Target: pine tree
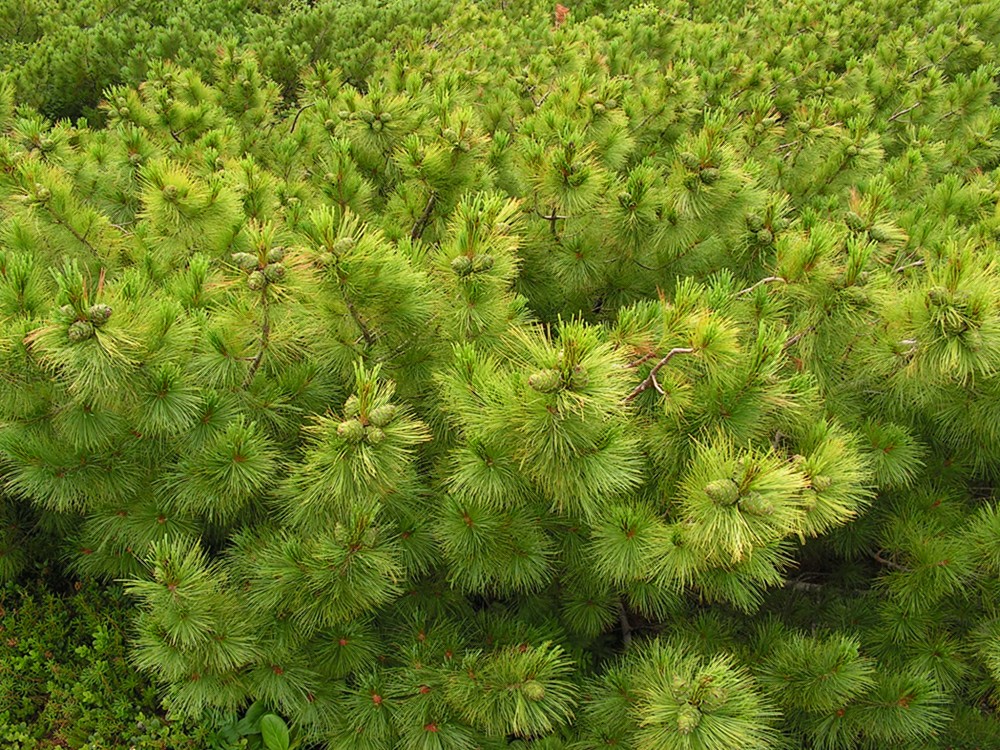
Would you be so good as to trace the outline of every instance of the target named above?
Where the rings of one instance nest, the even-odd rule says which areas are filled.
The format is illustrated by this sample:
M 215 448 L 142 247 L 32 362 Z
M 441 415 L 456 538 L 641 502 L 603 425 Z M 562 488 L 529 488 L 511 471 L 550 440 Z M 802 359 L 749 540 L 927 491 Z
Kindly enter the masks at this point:
M 133 662 L 158 682 L 172 711 L 207 717 L 266 709 L 285 718 L 302 741 L 341 750 L 519 748 L 766 748 L 985 747 L 997 743 L 999 518 L 993 489 L 1000 460 L 997 176 L 1000 154 L 994 62 L 1000 29 L 988 3 L 796 2 L 764 9 L 716 0 L 693 4 L 582 3 L 557 18 L 543 3 L 390 4 L 374 13 L 327 3 L 249 22 L 217 49 L 132 61 L 134 80 L 86 73 L 104 85 L 95 123 L 46 120 L 65 105 L 28 98 L 14 79 L 0 83 L 0 575 L 10 581 L 54 540 L 69 572 L 126 582 L 135 603 Z M 423 20 L 369 41 L 359 29 L 401 27 L 414 15 Z

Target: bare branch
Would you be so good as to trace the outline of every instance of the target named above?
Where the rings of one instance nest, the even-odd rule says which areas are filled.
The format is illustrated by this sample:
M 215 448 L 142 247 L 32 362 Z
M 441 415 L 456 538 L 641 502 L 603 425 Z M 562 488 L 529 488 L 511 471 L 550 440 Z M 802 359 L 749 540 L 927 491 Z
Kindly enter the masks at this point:
M 653 366 L 648 376 L 638 385 L 633 390 L 624 400 L 623 403 L 627 403 L 633 400 L 640 394 L 651 387 L 658 391 L 661 394 L 665 394 L 658 382 L 656 376 L 661 368 L 665 366 L 674 356 L 681 354 L 690 354 L 695 352 L 695 349 L 691 347 L 676 347 L 671 350 Z
M 623 603 L 619 602 L 619 620 L 622 632 L 623 643 L 627 648 L 630 644 L 632 639 L 632 631 L 633 629 L 629 620 Z
M 420 239 L 429 221 L 437 200 L 437 191 L 431 191 L 425 208 L 415 224 L 411 232 L 411 240 L 415 241 Z
M 787 283 L 786 280 L 781 277 L 774 276 L 770 276 L 760 280 L 752 285 L 740 291 L 735 295 L 738 297 L 747 294 L 762 285 L 775 282 Z
M 919 101 L 914 104 L 906 108 L 899 110 L 892 115 L 888 119 L 886 123 L 893 122 L 908 113 L 921 106 L 923 102 Z
M 783 346 L 783 351 L 786 351 L 790 348 L 805 336 L 815 330 L 815 324 L 794 335 L 787 340 Z
M 892 560 L 882 557 L 880 553 L 876 552 L 873 556 L 873 559 L 880 564 L 892 570 L 903 572 L 910 572 L 910 568 L 899 564 Z
M 897 267 L 892 270 L 895 272 L 900 273 L 909 268 L 921 266 L 925 265 L 925 260 L 919 260 L 914 262 L 913 262 Z
M 303 112 L 311 107 L 315 106 L 315 102 L 304 105 L 299 109 L 294 117 L 289 130 L 289 133 L 293 133 L 297 125 L 299 118 Z

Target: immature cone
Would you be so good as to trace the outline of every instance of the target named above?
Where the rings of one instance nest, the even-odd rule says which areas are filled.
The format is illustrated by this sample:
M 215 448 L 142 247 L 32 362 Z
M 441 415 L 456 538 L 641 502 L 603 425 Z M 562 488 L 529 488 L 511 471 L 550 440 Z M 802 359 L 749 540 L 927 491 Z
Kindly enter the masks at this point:
M 342 237 L 335 242 L 332 248 L 333 252 L 339 255 L 354 249 L 357 243 L 353 237 Z
M 376 445 L 382 442 L 385 438 L 385 433 L 381 428 L 372 425 L 367 428 L 365 432 L 365 439 L 371 444 Z
M 345 401 L 344 408 L 344 412 L 347 417 L 357 417 L 360 413 L 360 401 L 357 395 L 352 395 Z
M 270 263 L 280 263 L 285 258 L 285 248 L 278 246 L 280 247 L 274 247 L 269 250 L 267 254 L 267 261 Z
M 77 321 L 69 326 L 68 333 L 69 340 L 73 342 L 79 342 L 88 339 L 94 335 L 94 325 L 88 321 Z
M 746 216 L 746 223 L 749 229 L 754 232 L 757 232 L 764 228 L 764 219 L 758 213 L 751 213 Z
M 701 170 L 700 173 L 700 179 L 705 184 L 713 184 L 721 178 L 721 171 L 716 168 L 709 167 Z
M 249 275 L 247 282 L 249 288 L 253 291 L 259 291 L 266 285 L 266 279 L 265 274 L 259 271 L 255 271 Z
M 280 263 L 269 263 L 264 269 L 264 274 L 268 282 L 277 282 L 281 280 L 285 277 L 286 270 L 284 265 Z
M 694 706 L 688 703 L 686 703 L 679 707 L 677 714 L 677 724 L 678 732 L 685 735 L 690 734 L 700 724 L 701 716 L 701 712 Z
M 695 154 L 689 152 L 685 152 L 680 155 L 680 157 L 682 164 L 689 169 L 693 170 L 699 168 L 699 160 Z
M 814 489 L 819 492 L 822 492 L 830 488 L 833 483 L 831 477 L 824 475 L 816 475 L 811 478 L 811 484 Z
M 464 255 L 459 255 L 452 260 L 450 265 L 454 273 L 458 276 L 463 277 L 469 275 L 473 270 L 473 261 L 468 257 Z
M 770 230 L 763 228 L 756 233 L 756 238 L 759 243 L 764 245 L 768 245 L 772 243 L 774 239 L 774 235 Z
M 251 254 L 241 252 L 239 253 L 235 253 L 231 256 L 235 264 L 240 268 L 244 270 L 251 270 L 257 267 L 258 263 L 257 257 Z
M 473 271 L 478 272 L 484 272 L 493 268 L 494 264 L 494 257 L 488 254 L 484 254 L 476 257 L 473 262 Z
M 714 501 L 718 504 L 723 505 L 730 505 L 736 502 L 739 497 L 739 489 L 736 483 L 731 479 L 720 479 L 708 483 L 704 488 L 705 493 Z
M 371 411 L 368 416 L 368 420 L 371 425 L 380 428 L 384 427 L 391 423 L 396 417 L 398 409 L 394 404 L 387 404 L 376 408 Z
M 774 510 L 773 503 L 768 500 L 762 495 L 756 492 L 752 492 L 740 499 L 739 504 L 740 510 L 750 515 L 759 516 L 767 516 L 773 514 Z
M 579 390 L 585 388 L 589 383 L 589 376 L 586 370 L 582 366 L 578 365 L 573 368 L 573 372 L 570 376 L 568 386 L 574 390 Z
M 892 236 L 890 232 L 884 228 L 879 226 L 873 226 L 868 231 L 870 237 L 877 242 L 886 242 L 891 240 Z
M 528 383 L 531 388 L 542 393 L 552 393 L 560 389 L 562 384 L 560 373 L 555 370 L 549 369 L 536 372 L 529 376 Z
M 544 685 L 536 680 L 528 680 L 522 684 L 522 692 L 527 699 L 536 702 L 545 698 L 545 689 Z
M 337 429 L 338 435 L 350 443 L 358 443 L 365 438 L 365 428 L 357 419 L 352 419 L 340 423 Z
M 112 308 L 105 304 L 95 304 L 90 307 L 88 313 L 88 318 L 93 325 L 99 327 L 104 325 L 110 318 L 112 314 Z

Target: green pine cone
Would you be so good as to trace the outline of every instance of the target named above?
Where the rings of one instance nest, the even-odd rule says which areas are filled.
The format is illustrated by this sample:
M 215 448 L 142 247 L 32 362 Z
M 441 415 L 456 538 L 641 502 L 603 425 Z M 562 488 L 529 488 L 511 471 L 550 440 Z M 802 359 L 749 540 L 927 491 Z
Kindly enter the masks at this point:
M 824 475 L 818 475 L 811 477 L 811 484 L 814 489 L 819 492 L 822 492 L 830 488 L 833 482 L 831 477 Z
M 677 728 L 679 733 L 685 735 L 689 734 L 696 729 L 700 722 L 702 715 L 698 708 L 689 703 L 685 703 L 677 709 Z
M 536 372 L 529 376 L 528 383 L 531 388 L 542 393 L 553 393 L 559 390 L 562 386 L 562 379 L 561 374 L 556 370 L 548 369 Z
M 393 404 L 387 404 L 376 408 L 371 411 L 368 416 L 369 423 L 375 427 L 382 428 L 390 424 L 397 417 L 398 408 Z
M 701 170 L 699 175 L 702 182 L 707 185 L 713 184 L 721 178 L 721 171 L 716 168 L 710 167 Z
M 690 152 L 684 152 L 680 154 L 680 160 L 685 167 L 691 170 L 695 170 L 699 168 L 700 162 L 697 156 Z
M 270 249 L 267 254 L 267 259 L 268 263 L 279 263 L 283 261 L 285 256 L 285 248 L 278 246 Z
M 756 233 L 757 242 L 763 245 L 769 245 L 773 243 L 774 239 L 774 235 L 770 230 L 763 228 Z
M 109 305 L 103 304 L 95 304 L 90 307 L 88 313 L 88 318 L 93 325 L 99 327 L 105 324 L 110 318 L 112 314 L 112 309 Z
M 345 401 L 344 408 L 344 414 L 348 417 L 357 418 L 360 413 L 360 401 L 357 395 L 352 395 Z
M 751 492 L 747 495 L 739 500 L 739 504 L 740 510 L 749 515 L 760 516 L 768 516 L 774 513 L 774 504 L 758 492 Z
M 580 390 L 589 385 L 589 375 L 585 369 L 581 366 L 577 365 L 573 369 L 568 382 L 569 388 L 573 390 Z
M 522 692 L 527 699 L 535 702 L 543 700 L 546 693 L 544 685 L 540 682 L 536 680 L 528 680 L 523 683 L 521 688 Z
M 88 321 L 77 321 L 69 326 L 68 333 L 69 340 L 74 343 L 83 341 L 92 337 L 95 331 L 93 324 Z
M 845 215 L 845 222 L 850 229 L 857 230 L 863 230 L 865 225 L 864 219 L 860 215 L 853 211 L 848 211 Z
M 286 271 L 285 266 L 280 263 L 269 263 L 264 269 L 264 274 L 268 282 L 274 283 L 280 281 L 285 277 Z
M 454 273 L 458 276 L 462 277 L 467 276 L 473 272 L 474 266 L 472 259 L 464 255 L 459 255 L 452 260 L 450 265 Z
M 474 257 L 472 268 L 474 272 L 486 272 L 493 268 L 495 261 L 493 255 L 485 254 Z
M 708 483 L 704 488 L 705 493 L 714 501 L 718 504 L 723 505 L 730 505 L 735 503 L 739 498 L 739 489 L 736 483 L 731 479 L 720 479 Z
M 248 276 L 247 283 L 248 287 L 253 291 L 259 291 L 264 288 L 266 281 L 265 275 L 260 271 L 255 271 Z
M 886 242 L 892 240 L 892 233 L 883 227 L 877 225 L 871 227 L 868 231 L 870 237 L 877 242 Z
M 352 237 L 342 237 L 335 242 L 332 248 L 333 252 L 338 255 L 351 251 L 356 247 L 357 241 Z
M 364 426 L 356 419 L 350 419 L 339 424 L 337 430 L 339 436 L 348 442 L 354 444 L 360 443 L 365 437 L 366 432 Z
M 751 232 L 758 232 L 764 228 L 764 218 L 756 213 L 751 213 L 746 216 L 746 223 Z
M 368 442 L 373 445 L 376 445 L 382 442 L 385 438 L 385 434 L 383 430 L 377 426 L 371 425 L 365 429 L 365 437 Z
M 257 268 L 258 264 L 258 258 L 254 255 L 248 253 L 240 252 L 238 253 L 234 253 L 231 257 L 235 264 L 240 268 L 248 271 Z

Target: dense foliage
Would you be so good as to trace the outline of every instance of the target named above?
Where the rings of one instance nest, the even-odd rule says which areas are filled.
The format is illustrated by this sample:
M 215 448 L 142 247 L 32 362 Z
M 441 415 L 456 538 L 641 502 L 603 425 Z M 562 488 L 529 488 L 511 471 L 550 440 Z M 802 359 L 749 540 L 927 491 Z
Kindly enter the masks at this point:
M 93 750 L 126 747 L 136 750 L 228 750 L 236 744 L 227 745 L 205 723 L 166 720 L 154 689 L 129 666 L 126 642 L 130 604 L 119 587 L 104 590 L 77 582 L 67 590 L 59 590 L 63 582 L 51 580 L 51 574 L 29 577 L 23 586 L 7 588 L 0 595 L 0 744 L 7 750 L 40 750 L 44 748 L 69 747 Z
M 307 5 L 153 4 L 59 26 L 59 3 L 42 1 L 8 42 L 16 61 L 0 89 L 0 463 L 3 481 L 0 571 L 14 580 L 43 540 L 57 539 L 69 573 L 126 582 L 134 604 L 132 660 L 160 683 L 175 714 L 188 717 L 239 715 L 251 705 L 287 718 L 296 742 L 343 749 L 602 748 L 664 749 L 988 747 L 1000 744 L 1000 509 L 993 490 L 1000 468 L 1000 100 L 997 93 L 1000 17 L 992 2 L 854 0 L 581 5 L 568 9 L 518 1 Z M 84 122 L 45 118 L 87 111 L 101 91 L 99 110 Z M 140 39 L 143 54 L 119 55 Z

